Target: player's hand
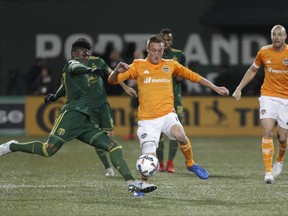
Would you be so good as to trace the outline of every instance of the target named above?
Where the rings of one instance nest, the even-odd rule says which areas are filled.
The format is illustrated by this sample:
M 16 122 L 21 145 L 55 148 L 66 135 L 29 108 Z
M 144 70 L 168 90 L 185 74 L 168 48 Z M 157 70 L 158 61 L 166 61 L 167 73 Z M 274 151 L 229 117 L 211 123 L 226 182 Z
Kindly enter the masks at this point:
M 130 96 L 132 97 L 136 97 L 137 99 L 137 95 L 138 96 L 136 91 L 132 88 L 127 86 L 128 87 L 124 88 L 125 92 Z
M 129 69 L 129 65 L 127 63 L 122 62 L 118 63 L 118 64 L 114 70 L 115 71 L 118 73 L 120 73 L 124 72 Z
M 237 100 L 235 101 L 239 101 L 241 98 L 242 92 L 240 90 L 236 89 L 233 94 L 232 96 Z
M 49 104 L 48 103 L 56 101 L 55 96 L 54 98 L 54 94 L 50 93 L 44 98 L 44 100 L 45 104 Z
M 223 87 L 217 87 L 217 88 L 216 92 L 220 95 L 224 96 L 228 96 L 229 94 L 229 90 L 227 88 Z

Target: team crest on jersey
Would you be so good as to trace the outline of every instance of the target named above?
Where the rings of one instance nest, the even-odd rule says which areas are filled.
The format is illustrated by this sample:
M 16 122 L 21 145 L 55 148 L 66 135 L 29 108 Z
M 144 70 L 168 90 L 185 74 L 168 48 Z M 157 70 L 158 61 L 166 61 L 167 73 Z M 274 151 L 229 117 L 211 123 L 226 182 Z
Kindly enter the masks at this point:
M 162 69 L 162 71 L 166 73 L 170 72 L 170 68 L 168 66 L 164 65 Z
M 286 57 L 285 57 L 282 63 L 286 66 L 288 66 L 288 58 Z
M 58 135 L 64 135 L 65 133 L 65 129 L 63 128 L 59 128 L 57 131 Z

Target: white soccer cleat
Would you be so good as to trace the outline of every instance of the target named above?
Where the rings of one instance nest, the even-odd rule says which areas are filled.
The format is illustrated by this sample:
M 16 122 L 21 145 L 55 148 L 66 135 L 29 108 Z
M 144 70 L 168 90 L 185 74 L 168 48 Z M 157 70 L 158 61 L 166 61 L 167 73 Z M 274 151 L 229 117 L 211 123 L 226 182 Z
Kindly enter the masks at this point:
M 272 173 L 270 172 L 265 174 L 264 181 L 266 184 L 270 184 L 274 183 L 274 179 Z
M 10 144 L 15 143 L 17 144 L 19 142 L 15 140 L 10 140 L 12 141 L 9 141 L 0 145 L 0 156 L 2 156 L 6 154 L 11 153 L 10 146 Z
M 114 171 L 112 167 L 110 167 L 106 169 L 106 173 L 105 176 L 109 177 L 114 176 Z
M 153 191 L 157 189 L 157 186 L 152 184 L 147 183 L 139 180 L 134 180 L 128 183 L 128 190 L 131 192 L 137 192 L 148 193 Z
M 275 163 L 273 165 L 272 170 L 272 174 L 275 179 L 282 171 L 283 162 L 279 162 L 275 161 Z

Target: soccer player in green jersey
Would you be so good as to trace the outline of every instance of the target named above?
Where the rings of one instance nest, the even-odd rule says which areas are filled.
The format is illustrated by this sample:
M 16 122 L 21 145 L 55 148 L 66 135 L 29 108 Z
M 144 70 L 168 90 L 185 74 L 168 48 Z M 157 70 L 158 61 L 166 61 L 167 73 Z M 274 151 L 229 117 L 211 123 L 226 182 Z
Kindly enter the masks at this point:
M 114 137 L 114 126 L 113 119 L 111 115 L 111 111 L 103 81 L 102 77 L 98 76 L 91 75 L 89 75 L 89 80 L 91 91 L 90 89 L 91 97 L 90 95 L 91 102 L 90 104 L 91 116 L 90 116 L 93 123 L 99 127 L 107 132 L 108 136 Z M 101 69 L 104 73 L 109 74 L 113 71 L 106 63 L 102 58 L 94 56 L 90 56 L 88 61 L 86 65 L 93 69 Z M 106 171 L 106 176 L 114 176 L 114 170 L 110 164 L 107 156 L 107 152 L 102 149 L 95 148 L 96 152 L 100 159 L 103 164 Z M 45 98 L 45 103 L 52 102 L 57 100 L 65 95 L 65 87 L 63 83 L 57 91 L 56 94 L 48 94 Z M 133 88 L 128 87 L 124 82 L 120 84 L 127 94 L 134 97 L 137 97 L 137 94 Z
M 134 179 L 126 162 L 123 157 L 122 150 L 122 146 L 115 140 L 107 135 L 107 133 L 98 127 L 90 120 L 91 112 L 90 108 L 91 98 L 90 100 L 91 92 L 89 78 L 91 74 L 96 76 L 100 74 L 101 70 L 88 67 L 85 65 L 89 59 L 89 51 L 91 47 L 90 43 L 84 38 L 80 38 L 72 44 L 72 59 L 65 64 L 62 75 L 66 94 L 67 102 L 62 108 L 55 122 L 46 142 L 34 141 L 23 143 L 19 143 L 15 139 L 0 145 L 0 156 L 10 153 L 17 152 L 23 152 L 48 157 L 53 156 L 63 145 L 65 143 L 74 139 L 77 139 L 94 147 L 102 149 L 109 152 L 112 164 L 119 172 L 127 183 L 128 190 L 132 192 L 137 192 L 146 193 L 154 191 L 158 186 Z
M 170 29 L 166 28 L 160 31 L 160 35 L 162 38 L 164 42 L 164 51 L 163 58 L 166 59 L 172 59 L 176 61 L 177 61 L 184 66 L 186 66 L 186 58 L 184 54 L 181 50 L 179 50 L 172 48 L 173 43 L 173 39 L 172 32 Z M 170 140 L 169 147 L 169 153 L 166 168 L 165 170 L 164 158 L 164 141 L 162 133 L 161 136 L 159 143 L 159 146 L 156 151 L 158 160 L 159 160 L 160 166 L 160 171 L 164 173 L 166 169 L 166 171 L 170 173 L 174 173 L 175 171 L 173 161 L 176 155 L 178 148 L 178 144 L 176 140 Z M 182 95 L 181 80 L 182 82 L 183 78 L 179 76 L 179 77 L 174 76 L 173 79 L 174 104 L 174 107 L 178 117 L 180 121 L 180 123 L 183 118 L 183 114 Z

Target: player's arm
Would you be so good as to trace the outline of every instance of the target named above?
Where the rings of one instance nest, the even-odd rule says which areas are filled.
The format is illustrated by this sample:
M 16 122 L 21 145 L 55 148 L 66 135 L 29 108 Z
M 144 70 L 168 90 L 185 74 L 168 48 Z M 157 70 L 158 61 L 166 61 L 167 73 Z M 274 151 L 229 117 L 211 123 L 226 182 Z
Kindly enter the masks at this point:
M 217 86 L 205 78 L 203 77 L 202 76 L 198 83 L 209 88 L 214 91 L 220 95 L 226 96 L 229 95 L 229 91 L 226 87 L 220 86 L 222 87 Z
M 254 65 L 254 62 L 246 72 L 244 76 L 234 92 L 232 96 L 237 100 L 237 101 L 241 99 L 242 90 L 245 86 L 249 84 L 250 82 L 255 76 L 259 68 Z
M 136 91 L 132 88 L 128 86 L 123 82 L 120 82 L 119 84 L 128 95 L 133 97 L 137 97 L 137 95 Z
M 119 84 L 128 95 L 133 97 L 137 97 L 137 92 L 132 88 L 127 85 L 123 82 L 120 82 Z M 109 66 L 108 68 L 108 74 L 110 75 L 112 72 L 112 70 Z
M 76 75 L 88 74 L 99 75 L 97 76 L 102 76 L 104 75 L 104 71 L 101 69 L 95 68 L 91 68 L 84 65 L 78 61 L 72 60 L 71 60 L 69 65 L 68 68 L 69 72 Z
M 195 82 L 199 84 L 209 88 L 214 91 L 220 95 L 226 96 L 229 95 L 229 90 L 225 87 L 219 87 L 214 84 L 205 78 L 201 76 L 197 73 L 182 65 L 177 62 L 176 62 L 175 66 L 176 66 L 175 74 L 178 75 L 180 75 L 189 80 L 192 82 Z
M 55 99 L 57 100 L 62 97 L 66 95 L 65 84 L 64 86 L 63 82 L 57 90 L 54 96 Z
M 64 96 L 65 96 L 66 93 L 64 83 L 63 85 L 63 81 L 62 79 L 60 87 L 57 90 L 55 94 L 51 93 L 48 94 L 44 99 L 44 101 L 46 104 L 52 102 L 56 101 L 60 98 Z
M 129 69 L 129 65 L 123 62 L 120 62 L 112 72 L 109 76 L 108 79 L 108 83 L 110 84 L 114 84 L 114 85 L 118 83 L 118 76 L 119 74 L 124 72 Z

